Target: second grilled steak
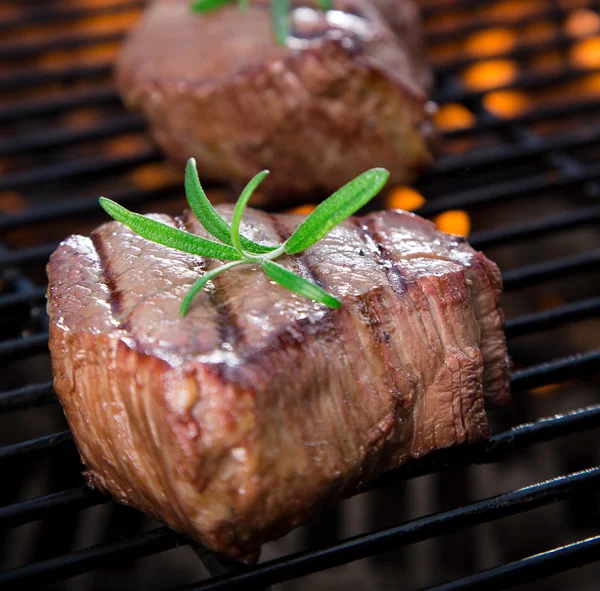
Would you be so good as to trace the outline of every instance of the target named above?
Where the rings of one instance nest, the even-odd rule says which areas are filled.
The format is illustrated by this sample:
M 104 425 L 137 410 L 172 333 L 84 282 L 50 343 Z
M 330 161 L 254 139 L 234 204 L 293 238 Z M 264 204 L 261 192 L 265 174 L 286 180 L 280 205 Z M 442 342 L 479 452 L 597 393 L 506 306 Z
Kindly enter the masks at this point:
M 332 192 L 365 170 L 377 166 L 391 170 L 391 183 L 406 183 L 431 160 L 429 143 L 432 130 L 426 102 L 432 75 L 425 62 L 419 14 L 410 0 L 334 0 L 334 9 L 326 13 L 292 2 L 291 33 L 286 46 L 277 45 L 273 38 L 269 0 L 252 0 L 246 13 L 234 3 L 205 14 L 191 13 L 189 0 L 155 0 L 127 41 L 117 64 L 117 81 L 122 97 L 131 108 L 141 110 L 149 120 L 154 137 L 169 156 L 182 162 L 194 155 L 201 177 L 243 182 L 264 168 L 274 171 L 260 189 L 289 203 L 315 191 Z
M 71 236 L 59 246 L 49 262 L 50 345 L 56 388 L 92 484 L 225 555 L 241 559 L 254 554 L 264 542 L 277 538 L 307 519 L 325 503 L 357 491 L 378 474 L 437 449 L 481 440 L 489 435 L 485 405 L 507 401 L 509 373 L 500 303 L 501 281 L 497 266 L 460 239 L 439 233 L 431 223 L 408 213 L 389 211 L 347 220 L 302 255 L 280 259 L 281 263 L 314 280 L 343 301 L 340 310 L 331 310 L 271 283 L 263 273 L 246 267 L 217 276 L 210 289 L 200 293 L 185 317 L 178 315 L 181 299 L 198 275 L 220 264 L 148 242 L 115 221 L 101 226 L 89 237 Z M 287 238 L 303 218 L 247 210 L 241 232 L 253 240 L 272 244 Z M 160 215 L 160 219 L 202 235 L 197 219 L 187 216 L 177 220 Z M 231 210 L 218 208 L 229 220 Z

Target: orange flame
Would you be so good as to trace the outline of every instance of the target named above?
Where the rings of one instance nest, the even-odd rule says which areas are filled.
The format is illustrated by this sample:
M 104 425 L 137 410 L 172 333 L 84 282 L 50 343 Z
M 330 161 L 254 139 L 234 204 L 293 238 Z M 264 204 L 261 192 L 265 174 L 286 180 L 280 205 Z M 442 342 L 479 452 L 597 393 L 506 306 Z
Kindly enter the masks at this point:
M 476 91 L 481 91 L 490 90 L 509 83 L 515 79 L 518 73 L 516 64 L 510 60 L 489 60 L 477 63 L 465 69 L 462 76 L 464 82 L 469 89 Z
M 310 204 L 305 204 L 291 209 L 286 212 L 292 214 L 305 215 L 309 215 L 316 207 L 316 205 Z
M 452 103 L 440 107 L 434 118 L 437 127 L 442 131 L 447 131 L 472 127 L 475 123 L 476 118 L 475 118 L 474 114 L 461 104 Z
M 596 36 L 579 42 L 571 49 L 571 57 L 576 65 L 582 68 L 595 68 L 600 67 L 600 36 Z
M 586 8 L 583 8 L 572 11 L 569 15 L 565 24 L 565 28 L 569 35 L 576 38 L 589 36 L 600 31 L 600 15 Z
M 492 56 L 509 51 L 515 46 L 515 35 L 511 31 L 501 28 L 491 28 L 471 35 L 466 42 L 465 48 L 468 53 L 478 56 Z
M 439 230 L 446 233 L 466 237 L 470 234 L 470 218 L 467 212 L 463 210 L 449 210 L 437 216 L 433 220 Z
M 427 200 L 417 191 L 409 187 L 398 187 L 393 189 L 387 197 L 386 204 L 389 209 L 398 209 L 408 211 L 413 211 L 423 206 Z
M 517 116 L 528 110 L 531 103 L 526 94 L 518 91 L 498 91 L 489 93 L 484 97 L 483 102 L 484 107 L 490 112 L 499 117 L 510 118 Z

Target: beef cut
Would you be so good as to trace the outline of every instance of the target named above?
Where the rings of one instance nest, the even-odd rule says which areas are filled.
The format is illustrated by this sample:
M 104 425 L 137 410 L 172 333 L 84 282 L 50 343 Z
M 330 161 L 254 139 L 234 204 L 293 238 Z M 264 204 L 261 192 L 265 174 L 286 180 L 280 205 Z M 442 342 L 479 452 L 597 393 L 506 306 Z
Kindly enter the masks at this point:
M 168 155 L 183 163 L 191 156 L 196 158 L 201 177 L 243 182 L 264 168 L 274 171 L 260 188 L 273 200 L 293 201 L 315 191 L 332 192 L 367 169 L 377 166 L 391 170 L 391 183 L 405 183 L 430 162 L 433 132 L 427 95 L 431 86 L 431 72 L 426 63 L 419 12 L 410 0 L 333 0 L 334 9 L 325 13 L 302 2 L 291 2 L 291 34 L 285 47 L 274 42 L 270 0 L 252 0 L 246 13 L 233 2 L 209 13 L 192 13 L 189 0 L 154 0 L 126 42 L 116 68 L 118 88 L 127 106 L 145 113 L 156 140 Z
M 256 553 L 262 543 L 281 536 L 309 518 L 325 504 L 358 491 L 379 474 L 437 449 L 479 441 L 489 435 L 486 407 L 505 403 L 509 395 L 509 367 L 503 331 L 500 273 L 496 265 L 460 238 L 440 233 L 431 223 L 404 211 L 387 211 L 348 219 L 303 254 L 277 260 L 342 299 L 341 309 L 333 311 L 270 282 L 263 272 L 245 266 L 220 275 L 198 295 L 185 318 L 179 316 L 180 301 L 198 276 L 220 264 L 149 242 L 115 221 L 101 226 L 89 237 L 71 236 L 59 245 L 48 265 L 49 285 L 50 345 L 56 389 L 92 485 L 157 518 L 219 553 L 243 560 Z M 251 239 L 268 244 L 286 240 L 304 217 L 247 210 L 241 232 Z M 186 214 L 181 218 L 153 217 L 206 237 L 195 217 Z M 230 206 L 218 206 L 225 220 L 231 218 Z

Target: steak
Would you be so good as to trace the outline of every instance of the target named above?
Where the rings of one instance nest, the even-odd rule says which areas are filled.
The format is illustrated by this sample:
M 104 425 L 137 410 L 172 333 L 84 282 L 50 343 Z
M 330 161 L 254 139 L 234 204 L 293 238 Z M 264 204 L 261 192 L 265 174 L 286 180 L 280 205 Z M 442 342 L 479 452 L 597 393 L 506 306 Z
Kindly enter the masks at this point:
M 179 315 L 180 301 L 198 276 L 220 264 L 216 261 L 186 254 L 145 240 L 116 221 L 102 225 L 90 237 L 70 236 L 55 250 L 48 265 L 50 341 L 55 387 L 76 441 L 89 483 L 124 503 L 138 508 L 218 552 L 240 560 L 255 556 L 261 544 L 285 534 L 327 504 L 358 491 L 379 474 L 438 449 L 479 441 L 489 436 L 486 407 L 505 403 L 509 396 L 509 372 L 500 302 L 501 278 L 497 266 L 461 239 L 438 232 L 433 224 L 407 212 L 387 211 L 346 220 L 303 254 L 277 259 L 281 264 L 314 281 L 343 301 L 338 311 L 306 299 L 271 282 L 262 271 L 246 266 L 220 275 L 197 296 L 185 318 Z M 285 241 L 304 217 L 247 210 L 241 231 L 249 238 L 266 244 Z M 152 217 L 196 234 L 207 236 L 191 213 L 176 219 L 158 214 Z M 219 205 L 221 215 L 230 220 L 232 208 Z
M 310 192 L 332 192 L 365 170 L 378 165 L 392 171 L 391 183 L 406 183 L 431 161 L 430 146 L 433 133 L 427 96 L 431 85 L 431 73 L 426 64 L 418 9 L 408 0 L 337 0 L 327 13 L 291 2 L 291 34 L 285 47 L 274 42 L 270 0 L 251 0 L 249 9 L 244 13 L 234 2 L 210 13 L 191 13 L 189 0 L 155 0 L 125 43 L 116 68 L 117 85 L 127 106 L 145 113 L 157 143 L 174 159 L 183 163 L 191 156 L 196 158 L 201 177 L 243 183 L 264 168 L 274 171 L 260 187 L 273 202 L 277 195 L 288 203 L 306 196 Z

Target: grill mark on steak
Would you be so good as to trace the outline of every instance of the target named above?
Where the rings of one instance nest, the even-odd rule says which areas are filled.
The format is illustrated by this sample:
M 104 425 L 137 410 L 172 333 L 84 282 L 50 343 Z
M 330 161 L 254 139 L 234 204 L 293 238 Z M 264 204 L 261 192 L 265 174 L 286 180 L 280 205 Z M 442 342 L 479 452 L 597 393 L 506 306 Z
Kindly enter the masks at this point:
M 123 311 L 123 294 L 117 285 L 116 277 L 115 277 L 105 245 L 100 235 L 95 231 L 90 235 L 91 242 L 98 256 L 102 273 L 103 279 L 109 290 L 109 296 L 108 301 L 113 317 L 120 322 L 120 316 Z
M 359 231 L 360 237 L 370 249 L 377 255 L 379 263 L 388 281 L 389 285 L 393 292 L 399 295 L 404 292 L 407 279 L 402 272 L 391 260 L 389 252 L 378 238 L 377 232 L 372 229 L 373 222 L 367 218 L 366 223 L 364 218 L 354 218 L 352 221 Z
M 227 303 L 219 289 L 219 284 L 218 280 L 213 280 L 214 289 L 209 290 L 209 300 L 216 309 L 218 316 L 218 322 L 217 329 L 221 339 L 221 349 L 234 350 L 244 342 L 244 336 L 242 328 L 238 324 L 236 316 L 229 305 Z M 198 221 L 195 216 L 191 211 L 187 209 L 180 221 L 184 230 L 192 234 L 197 234 Z M 205 260 L 205 271 L 209 270 Z

